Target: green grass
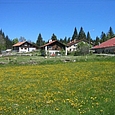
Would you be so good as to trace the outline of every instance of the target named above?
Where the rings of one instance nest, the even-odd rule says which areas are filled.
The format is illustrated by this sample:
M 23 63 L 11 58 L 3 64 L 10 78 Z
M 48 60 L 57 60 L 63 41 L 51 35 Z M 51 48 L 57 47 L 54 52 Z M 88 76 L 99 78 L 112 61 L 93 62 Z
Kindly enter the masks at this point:
M 47 59 L 44 58 L 44 57 L 37 55 L 27 56 L 23 56 L 20 55 L 16 56 L 6 56 L 0 57 L 0 65 L 8 64 L 11 65 L 15 65 L 13 64 L 18 65 L 36 65 L 51 64 L 63 63 L 67 60 L 70 60 L 66 62 L 75 62 L 73 61 L 80 62 L 88 62 L 103 61 L 110 61 L 115 62 L 115 57 L 105 56 L 88 55 L 86 56 L 69 56 L 53 57 L 47 57 Z
M 0 114 L 3 115 L 83 115 L 114 115 L 115 113 L 115 77 L 115 69 L 114 71 L 115 64 L 113 59 L 108 58 L 102 59 L 100 58 L 96 60 L 94 58 L 96 57 L 88 57 L 91 61 L 86 61 L 84 57 L 79 58 L 81 59 L 76 62 L 63 63 L 53 64 L 50 62 L 46 64 L 43 60 L 43 64 L 39 65 L 13 65 L 7 66 L 7 65 L 0 67 Z M 54 59 L 50 59 L 50 61 L 54 61 Z

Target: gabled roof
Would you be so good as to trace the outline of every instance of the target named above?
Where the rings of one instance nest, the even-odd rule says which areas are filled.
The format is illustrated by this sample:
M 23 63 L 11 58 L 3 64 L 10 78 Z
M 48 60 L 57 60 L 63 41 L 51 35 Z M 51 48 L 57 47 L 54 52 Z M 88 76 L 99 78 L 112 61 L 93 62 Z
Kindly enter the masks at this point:
M 16 46 L 20 46 L 26 42 L 26 41 L 22 42 L 19 42 L 13 45 L 13 47 Z
M 115 37 L 113 38 L 112 38 L 104 42 L 99 45 L 94 46 L 92 49 L 98 49 L 111 47 L 115 46 Z
M 71 46 L 82 41 L 84 41 L 88 43 L 88 42 L 90 42 L 85 39 L 80 39 L 82 40 L 74 40 L 68 43 L 67 46 Z
M 41 47 L 41 48 L 47 46 L 48 46 L 56 42 L 57 42 L 63 45 L 64 46 L 66 46 L 57 40 L 53 40 L 55 41 L 50 41 L 49 43 L 45 44 L 42 46 Z
M 13 45 L 13 47 L 18 47 L 26 43 L 27 43 L 33 46 L 34 47 L 39 48 L 37 46 L 27 41 L 22 41 L 24 42 L 19 42 Z

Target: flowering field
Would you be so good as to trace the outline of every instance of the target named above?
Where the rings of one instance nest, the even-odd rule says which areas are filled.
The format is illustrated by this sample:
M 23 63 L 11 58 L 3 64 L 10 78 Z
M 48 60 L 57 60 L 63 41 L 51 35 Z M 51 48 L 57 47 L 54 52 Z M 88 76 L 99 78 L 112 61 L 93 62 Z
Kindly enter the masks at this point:
M 0 67 L 0 114 L 3 115 L 82 115 L 80 114 L 89 115 L 114 115 L 115 113 L 115 63 L 113 62 L 78 62 L 74 63 L 70 63 L 51 65 L 43 65 L 37 66 L 39 65 L 29 66 L 4 66 Z

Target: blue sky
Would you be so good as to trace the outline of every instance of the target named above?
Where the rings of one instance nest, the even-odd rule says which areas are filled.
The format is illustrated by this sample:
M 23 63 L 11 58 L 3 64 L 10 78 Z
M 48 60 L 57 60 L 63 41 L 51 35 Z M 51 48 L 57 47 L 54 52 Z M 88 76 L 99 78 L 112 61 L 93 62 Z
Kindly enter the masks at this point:
M 102 31 L 106 33 L 109 31 L 110 25 L 115 33 L 115 1 L 113 0 L 0 0 L 0 29 L 6 34 L 4 35 L 8 35 L 10 39 L 19 38 L 21 36 L 26 38 L 26 40 L 31 40 L 32 42 L 36 42 L 39 33 L 41 33 L 44 40 L 46 41 L 50 39 L 53 33 L 57 36 L 58 39 L 62 38 L 63 39 L 66 37 L 72 37 L 74 30 L 76 26 L 78 33 L 80 29 L 82 26 L 86 34 L 89 31 L 93 40 L 94 39 L 98 36 L 100 37 Z

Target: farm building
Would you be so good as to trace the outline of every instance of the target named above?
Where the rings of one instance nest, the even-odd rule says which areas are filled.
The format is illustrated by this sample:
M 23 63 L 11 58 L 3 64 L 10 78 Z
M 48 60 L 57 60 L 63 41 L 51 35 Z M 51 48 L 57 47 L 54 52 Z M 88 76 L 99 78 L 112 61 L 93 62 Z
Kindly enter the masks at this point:
M 66 46 L 57 40 L 51 41 L 53 40 L 48 40 L 50 41 L 46 44 L 40 47 L 42 49 L 40 50 L 45 50 L 46 54 L 50 53 L 49 54 L 50 56 L 57 55 L 55 54 L 60 54 L 61 51 L 66 49 Z
M 17 52 L 28 52 L 35 51 L 37 48 L 38 47 L 26 41 L 23 42 L 19 42 L 13 45 L 13 50 Z
M 112 38 L 100 44 L 93 47 L 92 50 L 94 50 L 96 54 L 97 53 L 113 53 L 111 54 L 115 53 L 115 37 L 113 38 Z

